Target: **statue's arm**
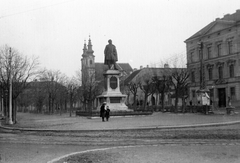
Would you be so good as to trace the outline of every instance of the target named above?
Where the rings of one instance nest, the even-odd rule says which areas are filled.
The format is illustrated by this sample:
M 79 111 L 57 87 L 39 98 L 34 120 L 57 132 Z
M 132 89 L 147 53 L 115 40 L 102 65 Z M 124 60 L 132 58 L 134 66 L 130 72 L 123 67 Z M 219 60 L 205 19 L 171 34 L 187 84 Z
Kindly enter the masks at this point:
M 114 47 L 114 54 L 117 55 L 117 50 L 115 46 Z
M 107 45 L 104 50 L 104 54 L 106 55 L 107 47 Z

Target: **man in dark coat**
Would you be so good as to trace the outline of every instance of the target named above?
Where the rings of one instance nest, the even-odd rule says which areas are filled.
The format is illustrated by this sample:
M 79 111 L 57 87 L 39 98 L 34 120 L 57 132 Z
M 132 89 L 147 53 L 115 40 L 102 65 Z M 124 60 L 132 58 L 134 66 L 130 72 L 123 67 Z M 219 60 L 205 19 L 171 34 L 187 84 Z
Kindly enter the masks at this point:
M 102 118 L 102 122 L 104 122 L 105 114 L 106 110 L 105 109 L 106 102 L 104 102 L 100 108 L 100 117 Z
M 115 45 L 112 44 L 112 40 L 111 39 L 109 40 L 108 41 L 109 44 L 107 45 L 106 46 L 104 51 L 105 57 L 104 63 L 106 66 L 107 64 L 109 69 L 113 69 L 117 70 L 116 66 L 116 62 L 118 61 L 117 51 Z

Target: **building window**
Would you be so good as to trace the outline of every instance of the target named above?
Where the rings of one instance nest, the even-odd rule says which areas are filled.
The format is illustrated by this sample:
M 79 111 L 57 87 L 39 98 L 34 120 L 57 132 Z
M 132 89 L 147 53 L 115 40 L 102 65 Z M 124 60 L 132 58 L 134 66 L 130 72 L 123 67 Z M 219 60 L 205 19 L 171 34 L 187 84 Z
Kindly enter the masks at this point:
M 232 63 L 229 67 L 229 70 L 230 78 L 233 78 L 234 76 L 234 65 Z
M 213 73 L 212 75 L 213 69 L 211 68 L 208 69 L 209 80 L 212 80 L 213 78 Z
M 193 60 L 194 52 L 190 52 L 190 61 L 192 64 Z
M 230 38 L 230 40 L 228 40 L 228 53 L 231 54 L 232 54 L 233 50 L 233 42 Z
M 235 87 L 230 87 L 230 93 L 231 99 L 235 99 Z
M 217 56 L 221 56 L 222 46 L 223 45 L 219 44 L 217 46 Z
M 223 67 L 221 66 L 218 67 L 219 79 L 223 79 Z
M 201 49 L 199 48 L 198 52 L 199 56 L 199 62 L 202 58 L 201 53 Z
M 195 83 L 195 72 L 193 70 L 191 73 L 191 79 L 192 83 Z
M 207 59 L 211 58 L 211 46 L 208 46 L 207 49 Z
M 90 60 L 90 65 L 92 65 L 92 60 Z

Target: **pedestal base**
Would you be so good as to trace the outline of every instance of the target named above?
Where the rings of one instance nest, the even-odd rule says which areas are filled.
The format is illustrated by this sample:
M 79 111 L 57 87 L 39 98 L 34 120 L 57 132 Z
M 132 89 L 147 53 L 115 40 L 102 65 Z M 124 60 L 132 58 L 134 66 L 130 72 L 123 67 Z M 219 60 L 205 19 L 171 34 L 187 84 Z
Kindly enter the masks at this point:
M 106 91 L 102 93 L 103 94 L 97 97 L 98 103 L 98 108 L 100 111 L 100 107 L 103 102 L 104 102 L 108 103 L 105 105 L 109 106 L 110 111 L 112 112 L 123 111 L 127 111 L 131 112 L 133 110 L 129 110 L 127 106 L 126 107 L 125 102 L 127 95 L 122 94 L 120 90 L 120 80 L 119 82 L 120 71 L 116 70 L 107 70 L 106 73 L 104 73 L 105 78 L 107 79 L 107 84 L 106 82 L 107 88 L 106 86 Z
M 110 111 L 113 112 L 123 111 L 127 111 L 131 112 L 133 110 L 129 110 L 127 106 L 125 104 L 121 104 L 117 103 L 119 104 L 114 104 L 110 103 L 108 104 L 107 102 L 107 106 L 109 106 Z

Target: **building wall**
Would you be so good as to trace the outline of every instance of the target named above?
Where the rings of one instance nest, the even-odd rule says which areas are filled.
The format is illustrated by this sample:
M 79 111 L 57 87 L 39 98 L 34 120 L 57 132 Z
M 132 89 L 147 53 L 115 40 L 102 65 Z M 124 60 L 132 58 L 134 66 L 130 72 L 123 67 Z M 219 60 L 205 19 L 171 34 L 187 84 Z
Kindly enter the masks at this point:
M 235 24 L 234 26 L 225 28 L 226 29 L 214 31 L 200 37 L 186 41 L 187 47 L 187 66 L 190 72 L 195 72 L 191 74 L 190 78 L 192 79 L 194 74 L 195 78 L 195 82 L 191 80 L 190 89 L 190 100 L 196 103 L 196 96 L 193 95 L 194 90 L 198 90 L 200 87 L 200 64 L 199 47 L 198 43 L 201 42 L 203 43 L 203 56 L 204 74 L 204 78 L 205 84 L 207 89 L 212 89 L 213 93 L 211 99 L 214 106 L 219 107 L 219 101 L 223 99 L 219 99 L 222 93 L 220 89 L 225 87 L 225 94 L 226 106 L 227 104 L 227 99 L 229 95 L 231 97 L 230 87 L 235 87 L 235 96 L 232 97 L 232 104 L 236 106 L 240 106 L 240 24 Z M 230 77 L 230 71 L 229 67 L 232 63 L 234 66 L 234 77 Z M 223 75 L 222 79 L 219 79 L 219 66 L 222 66 L 223 70 Z M 232 42 L 232 51 L 233 52 L 229 53 L 229 46 L 228 42 L 231 40 Z M 209 79 L 209 75 L 208 68 L 212 69 L 212 79 Z M 218 49 L 218 45 L 221 44 L 221 53 L 219 56 Z M 208 53 L 208 47 L 211 48 L 211 53 Z

